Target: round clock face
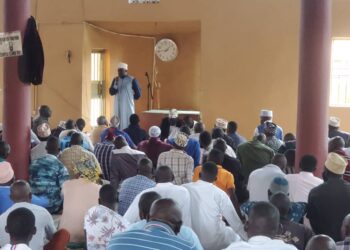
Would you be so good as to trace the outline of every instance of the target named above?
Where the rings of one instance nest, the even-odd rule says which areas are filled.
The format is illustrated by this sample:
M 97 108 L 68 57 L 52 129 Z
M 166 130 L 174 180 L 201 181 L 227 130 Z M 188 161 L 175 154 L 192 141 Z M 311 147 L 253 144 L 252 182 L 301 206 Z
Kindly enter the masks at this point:
M 159 59 L 165 62 L 173 61 L 177 56 L 178 54 L 178 49 L 176 44 L 173 40 L 169 39 L 162 39 L 158 41 L 155 47 L 155 52 Z

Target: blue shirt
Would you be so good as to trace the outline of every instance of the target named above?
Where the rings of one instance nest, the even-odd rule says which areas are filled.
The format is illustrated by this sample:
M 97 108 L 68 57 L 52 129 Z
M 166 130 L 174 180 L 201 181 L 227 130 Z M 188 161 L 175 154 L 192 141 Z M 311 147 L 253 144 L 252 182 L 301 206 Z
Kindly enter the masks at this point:
M 194 162 L 194 167 L 196 167 L 200 165 L 200 156 L 201 154 L 200 149 L 200 145 L 198 141 L 192 138 L 189 138 L 187 145 L 184 150 L 187 154 L 193 158 Z M 175 145 L 174 140 L 175 139 L 169 139 L 168 142 L 169 144 L 174 145 Z
M 116 128 L 106 128 L 101 134 L 100 136 L 101 142 L 104 142 L 109 130 L 112 129 L 114 130 L 114 135 L 117 136 L 123 136 L 126 140 L 128 144 L 131 148 L 135 149 L 136 147 L 134 143 L 128 134 L 123 131 L 120 130 Z
M 136 196 L 144 190 L 151 188 L 156 186 L 156 183 L 152 180 L 142 175 L 138 175 L 128 178 L 122 182 L 120 189 L 119 196 L 118 213 L 123 216 Z
M 195 245 L 183 240 L 176 236 L 171 228 L 167 225 L 159 222 L 151 221 L 146 224 L 143 230 L 135 230 L 124 232 L 119 234 L 115 234 L 112 238 L 108 246 L 107 250 L 137 250 L 146 249 L 169 250 L 193 250 L 197 249 Z
M 181 226 L 180 232 L 176 236 L 183 240 L 184 240 L 192 244 L 199 250 L 203 250 L 203 248 L 200 242 L 198 237 L 194 231 L 189 227 L 185 226 Z M 140 221 L 130 225 L 127 229 L 127 231 L 136 230 L 140 230 L 142 229 L 146 226 L 147 222 L 146 220 L 142 220 Z
M 227 135 L 233 140 L 235 148 L 236 148 L 241 144 L 247 141 L 246 139 L 237 133 L 232 133 Z
M 11 207 L 14 203 L 10 198 L 10 187 L 8 186 L 0 186 L 0 214 L 4 213 L 5 211 Z M 49 203 L 48 199 L 43 197 L 39 197 L 34 195 L 32 195 L 32 204 L 34 204 L 45 208 L 48 207 Z

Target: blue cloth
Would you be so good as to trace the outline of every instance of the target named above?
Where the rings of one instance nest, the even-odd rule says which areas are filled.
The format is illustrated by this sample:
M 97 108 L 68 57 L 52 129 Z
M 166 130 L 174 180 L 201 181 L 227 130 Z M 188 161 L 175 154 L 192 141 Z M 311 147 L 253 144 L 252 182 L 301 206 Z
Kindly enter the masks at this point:
M 66 136 L 59 140 L 60 146 L 60 150 L 63 151 L 65 149 L 70 147 L 71 135 L 67 135 L 69 136 Z M 84 139 L 83 141 L 83 145 L 82 145 L 86 150 L 90 151 L 90 146 L 88 142 Z
M 123 216 L 136 196 L 144 190 L 151 188 L 156 186 L 156 183 L 152 180 L 142 175 L 137 175 L 133 177 L 131 177 L 123 181 L 120 188 L 119 196 L 118 213 Z
M 307 203 L 301 202 L 291 202 L 291 208 L 289 212 L 289 219 L 294 222 L 298 223 L 302 220 L 306 213 L 306 211 Z M 249 215 L 250 209 L 257 203 L 255 202 L 246 202 L 242 204 L 240 208 L 244 214 Z
M 10 198 L 10 187 L 8 186 L 0 186 L 0 214 L 4 213 L 7 209 L 8 209 L 14 204 L 12 200 Z M 32 203 L 34 204 L 45 208 L 48 207 L 49 203 L 48 199 L 43 197 L 39 197 L 34 195 L 32 197 Z
M 234 148 L 236 148 L 236 150 L 238 146 L 247 141 L 245 138 L 237 133 L 232 133 L 227 135 L 233 140 L 234 144 Z
M 66 168 L 56 156 L 49 154 L 47 154 L 33 161 L 29 168 L 29 181 L 33 194 L 45 197 L 49 200 L 49 205 L 47 208 L 50 213 L 54 213 L 59 211 L 61 209 L 63 201 L 61 194 L 61 189 L 63 182 L 69 179 L 69 174 Z
M 200 156 L 201 154 L 200 149 L 200 145 L 198 141 L 192 138 L 189 138 L 187 145 L 184 150 L 187 154 L 193 158 L 194 162 L 194 167 L 196 167 L 200 165 Z M 169 139 L 168 142 L 169 144 L 174 145 L 175 145 L 174 139 Z
M 275 135 L 278 139 L 283 140 L 283 131 L 281 127 L 277 126 L 276 133 L 276 135 Z M 260 125 L 257 128 L 259 134 L 264 134 L 265 127 L 266 127 L 265 123 Z
M 194 231 L 190 228 L 186 226 L 181 226 L 180 232 L 176 236 L 183 240 L 184 240 L 192 244 L 199 250 L 199 249 L 202 250 L 203 248 L 200 242 L 198 237 Z M 130 225 L 127 229 L 128 231 L 135 230 L 140 230 L 144 228 L 146 226 L 147 222 L 146 220 L 142 220 L 140 221 Z
M 108 133 L 110 129 L 111 129 L 115 130 L 113 132 L 115 136 L 123 136 L 126 140 L 128 144 L 131 148 L 135 149 L 136 147 L 134 143 L 128 134 L 123 131 L 120 130 L 116 128 L 106 128 L 101 134 L 100 136 L 101 142 L 104 142 Z
M 114 235 L 108 245 L 108 250 L 135 250 L 146 249 L 169 250 L 188 250 L 197 249 L 194 245 L 177 237 L 169 226 L 163 223 L 153 221 L 146 224 L 143 230 L 134 230 L 121 233 Z

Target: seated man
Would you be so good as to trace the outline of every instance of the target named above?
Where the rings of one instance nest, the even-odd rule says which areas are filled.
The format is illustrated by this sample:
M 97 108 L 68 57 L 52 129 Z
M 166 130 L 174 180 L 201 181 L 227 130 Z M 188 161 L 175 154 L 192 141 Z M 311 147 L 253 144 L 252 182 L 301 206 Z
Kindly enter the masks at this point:
M 220 139 L 225 141 L 226 145 L 226 149 L 225 153 L 231 157 L 235 158 L 237 157 L 235 152 L 232 146 L 231 146 L 233 144 L 233 140 L 225 134 L 224 130 L 220 128 L 217 127 L 212 130 L 212 135 L 213 143 Z M 230 138 L 228 139 L 224 140 L 226 139 L 224 138 Z M 231 143 L 231 145 L 230 144 L 228 143 Z
M 174 185 L 174 175 L 171 169 L 167 166 L 161 166 L 157 168 L 155 175 L 155 180 L 157 184 L 155 187 L 147 189 L 138 194 L 133 201 L 126 212 L 124 217 L 129 223 L 134 223 L 140 220 L 139 213 L 138 205 L 140 198 L 143 193 L 152 191 L 156 192 L 164 198 L 168 198 L 172 199 L 177 202 L 183 216 L 182 218 L 183 224 L 187 226 L 191 226 L 190 205 L 190 197 L 187 189 L 182 186 Z
M 99 192 L 99 197 L 98 201 L 99 205 L 97 205 L 89 209 L 84 219 L 84 227 L 86 235 L 87 249 L 106 249 L 107 246 L 113 234 L 119 233 L 125 231 L 129 223 L 125 220 L 115 211 L 117 203 L 117 191 L 109 184 L 105 184 L 107 185 L 102 186 Z
M 10 164 L 2 164 L 0 173 L 0 215 L 10 208 L 14 203 L 11 199 L 10 196 L 10 187 L 11 185 L 14 181 L 14 172 Z M 38 197 L 34 195 L 32 197 L 32 204 L 34 204 L 43 207 L 47 207 L 49 204 L 49 200 L 48 202 L 47 198 Z
M 118 129 L 120 122 L 118 116 L 114 115 L 110 120 L 110 127 L 105 129 L 101 134 L 100 137 L 102 143 L 105 139 L 108 132 L 112 132 L 112 135 L 113 133 L 115 137 L 119 136 L 123 136 L 126 140 L 130 148 L 134 149 L 136 146 L 128 134 Z
M 46 123 L 42 123 L 44 124 L 40 124 L 37 129 L 38 130 L 37 133 L 40 140 L 40 141 L 41 142 L 31 149 L 31 161 L 33 161 L 37 159 L 42 156 L 47 154 L 46 147 L 47 141 L 51 134 L 51 131 L 49 125 Z
M 246 142 L 246 139 L 237 132 L 237 127 L 238 127 L 236 122 L 234 121 L 229 121 L 227 127 L 227 132 L 226 132 L 229 137 L 233 140 L 234 144 L 234 148 L 237 149 L 238 146 L 243 143 Z
M 29 243 L 33 237 L 36 233 L 35 221 L 35 217 L 33 213 L 29 209 L 25 208 L 17 208 L 11 212 L 8 216 L 5 228 L 5 230 L 10 236 L 10 244 L 5 245 L 1 250 L 32 250 L 29 247 Z
M 227 246 L 234 241 L 240 240 L 240 237 L 245 238 L 244 227 L 233 206 L 227 194 L 217 187 L 211 184 L 217 179 L 218 169 L 215 163 L 211 162 L 208 162 L 203 164 L 200 178 L 201 180 L 183 185 L 188 190 L 190 197 L 192 228 L 197 234 L 204 248 L 212 250 L 220 250 Z M 224 217 L 227 222 L 228 227 L 222 219 Z
M 113 149 L 115 148 L 114 143 L 115 135 L 110 130 L 106 135 L 106 139 L 102 142 L 98 142 L 95 146 L 94 150 L 94 154 L 100 164 L 103 174 L 103 178 L 106 180 L 110 180 L 110 159 L 112 152 Z
M 51 216 L 46 209 L 33 204 L 31 204 L 31 198 L 32 196 L 30 187 L 28 183 L 22 180 L 19 180 L 11 185 L 10 196 L 15 204 L 4 213 L 0 217 L 0 225 L 5 225 L 6 221 L 8 217 L 11 212 L 18 208 L 26 208 L 30 210 L 34 214 L 35 218 L 35 226 L 37 231 L 32 239 L 29 244 L 30 248 L 37 250 L 48 249 L 55 249 L 59 245 L 66 245 L 69 240 L 69 235 L 67 231 L 63 229 L 57 232 L 55 227 L 54 222 Z M 6 244 L 10 243 L 9 235 L 5 232 L 5 228 L 0 226 L 0 240 L 1 244 Z M 51 241 L 51 242 L 44 247 L 46 241 Z
M 89 177 L 91 181 L 98 183 L 100 180 L 100 176 L 102 172 L 99 163 L 96 158 L 94 154 L 88 151 L 82 147 L 83 143 L 83 139 L 80 133 L 73 133 L 71 140 L 71 147 L 66 149 L 60 154 L 59 159 L 67 169 L 70 175 L 70 178 L 75 178 L 75 173 L 72 171 L 75 166 L 79 171 L 90 170 L 94 170 L 94 174 Z
M 282 145 L 283 145 L 283 141 L 280 139 L 279 139 L 276 137 L 277 125 L 271 122 L 266 122 L 264 130 L 264 134 L 266 135 L 266 140 L 265 144 L 269 147 L 274 150 L 275 153 L 277 153 Z
M 148 139 L 148 135 L 145 130 L 141 128 L 139 124 L 140 122 L 139 116 L 136 114 L 132 114 L 130 117 L 130 126 L 129 124 L 128 128 L 124 129 L 124 133 L 125 132 L 129 135 L 131 139 L 134 143 L 136 145 L 138 145 L 140 142 Z
M 183 240 L 176 236 L 180 231 L 182 224 L 182 214 L 176 202 L 170 199 L 161 199 L 154 202 L 151 207 L 148 222 L 142 230 L 133 230 L 114 235 L 108 246 L 108 250 L 129 250 L 148 249 L 171 250 L 179 249 L 184 250 L 197 249 L 194 245 L 189 242 Z
M 150 217 L 150 213 L 151 205 L 157 200 L 161 199 L 162 197 L 158 194 L 155 192 L 145 192 L 140 198 L 139 205 L 138 203 L 139 209 L 139 214 L 141 221 L 135 223 L 130 225 L 127 229 L 128 231 L 135 230 L 140 230 L 144 228 L 146 226 L 148 218 Z M 186 226 L 182 225 L 180 231 L 177 235 L 180 239 L 184 240 L 191 243 L 193 245 L 195 245 L 196 249 L 203 249 L 197 235 L 195 233 L 191 228 Z
M 42 124 L 45 123 L 49 124 L 49 118 L 51 117 L 52 113 L 51 108 L 46 105 L 41 105 L 39 108 L 39 116 L 38 116 L 33 120 L 32 124 L 33 124 L 32 129 L 36 134 L 37 132 L 37 127 Z
M 345 144 L 344 140 L 343 138 L 339 136 L 332 137 L 334 138 L 329 139 L 328 150 L 329 153 L 332 152 L 336 153 L 341 156 L 346 160 L 348 164 L 347 164 L 345 172 L 343 175 L 343 179 L 347 181 L 348 182 L 350 182 L 350 154 L 344 150 Z
M 122 136 L 117 136 L 114 141 L 115 149 L 112 151 L 109 162 L 110 167 L 109 171 L 110 175 L 110 181 L 114 188 L 118 189 L 121 182 L 128 178 L 137 175 L 137 164 L 141 159 L 145 158 L 145 154 L 140 151 L 132 149 L 127 143 L 126 139 Z
M 57 156 L 59 153 L 59 140 L 55 137 L 50 137 L 47 142 L 46 148 L 47 154 L 33 161 L 29 168 L 29 182 L 32 188 L 32 192 L 36 195 L 47 198 L 49 202 L 49 204 L 47 208 L 50 213 L 55 213 L 61 210 L 63 201 L 61 195 L 61 189 L 63 182 L 69 179 L 69 174 L 67 170 L 63 164 L 58 160 Z
M 67 230 L 70 234 L 70 242 L 80 243 L 85 241 L 84 230 L 84 217 L 90 208 L 98 204 L 99 192 L 101 186 L 97 184 L 90 181 L 89 175 L 94 175 L 93 170 L 86 170 L 83 172 L 79 172 L 76 168 L 74 170 L 80 178 L 76 179 L 69 180 L 63 183 L 62 190 L 62 194 L 64 199 L 63 206 L 63 211 L 59 226 L 59 228 L 63 228 Z
M 70 119 L 66 121 L 65 126 L 65 130 L 62 131 L 59 136 L 61 150 L 63 150 L 68 147 L 70 146 L 70 142 L 72 134 L 77 133 L 81 134 L 81 135 L 83 139 L 83 143 L 82 145 L 85 149 L 91 151 L 89 152 L 93 152 L 94 148 L 90 139 L 86 134 L 79 130 L 73 120 Z M 81 120 L 80 123 L 82 123 Z
M 153 169 L 151 160 L 147 158 L 142 158 L 138 163 L 137 175 L 129 178 L 122 182 L 119 192 L 119 196 L 118 213 L 123 216 L 137 195 L 141 192 L 149 188 L 155 187 L 156 183 L 152 179 L 153 175 L 152 174 L 152 169 Z
M 308 241 L 310 240 L 313 235 L 312 230 L 302 224 L 300 224 L 289 220 L 290 201 L 287 195 L 283 193 L 277 193 L 270 198 L 270 202 L 279 210 L 281 227 L 282 229 L 275 238 L 283 240 L 286 243 L 294 245 L 298 250 L 304 250 Z
M 326 235 L 316 235 L 312 237 L 307 245 L 305 250 L 338 250 L 334 241 L 332 238 Z M 342 248 L 340 248 L 343 250 L 346 250 Z
M 285 178 L 286 175 L 284 174 L 283 169 L 286 167 L 287 161 L 283 154 L 278 154 L 273 157 L 271 164 L 268 164 L 261 168 L 253 171 L 249 176 L 247 188 L 249 192 L 249 201 L 268 201 L 268 193 L 267 191 L 272 181 L 276 177 L 281 177 Z
M 190 138 L 191 133 L 190 128 L 186 126 L 182 126 L 179 132 L 181 132 L 187 135 L 188 139 L 187 145 L 185 146 L 184 150 L 187 154 L 187 155 L 191 156 L 194 162 L 193 168 L 194 166 L 194 168 L 200 165 L 200 154 L 201 154 L 200 150 L 200 146 L 199 141 L 198 141 L 194 139 Z M 175 142 L 173 141 L 176 139 L 169 139 L 168 142 L 170 144 L 174 146 L 175 146 Z
M 278 240 L 274 239 L 278 232 L 280 224 L 279 213 L 276 207 L 269 203 L 265 202 L 257 202 L 253 207 L 246 224 L 245 229 L 248 235 L 249 240 L 247 242 L 241 241 L 232 243 L 226 250 L 243 250 L 247 249 L 262 250 L 270 249 L 271 250 L 298 250 L 293 245 L 285 244 L 282 240 Z
M 156 126 L 152 126 L 149 130 L 149 136 L 150 136 L 149 140 L 147 140 L 143 141 L 139 144 L 137 149 L 143 152 L 147 155 L 147 157 L 151 159 L 153 164 L 153 167 L 156 168 L 158 159 L 160 154 L 164 152 L 166 152 L 172 149 L 173 147 L 167 143 L 161 141 L 160 138 L 161 132 L 160 128 Z
M 269 187 L 267 192 L 269 200 L 274 194 L 281 192 L 289 196 L 289 184 L 287 180 L 285 178 L 281 177 L 275 177 L 272 181 Z M 302 219 L 306 213 L 306 208 L 307 204 L 303 202 L 292 202 L 291 205 L 291 209 L 289 210 L 288 219 L 289 219 L 294 222 L 299 223 Z M 246 202 L 241 205 L 241 209 L 244 214 L 249 215 L 251 208 L 257 203 L 253 201 L 251 202 Z
M 201 122 L 197 122 L 194 126 L 193 130 L 193 134 L 190 135 L 190 138 L 194 139 L 198 141 L 199 141 L 199 137 L 201 133 L 205 131 L 205 127 L 204 123 Z
M 97 119 L 97 127 L 95 127 L 92 131 L 90 136 L 91 138 L 91 140 L 94 146 L 101 141 L 100 137 L 102 132 L 108 127 L 108 122 L 105 116 L 99 116 Z
M 175 184 L 178 185 L 191 182 L 194 163 L 192 157 L 186 154 L 185 149 L 187 145 L 188 141 L 188 135 L 184 133 L 178 132 L 174 141 L 174 148 L 167 152 L 163 152 L 159 157 L 157 165 L 160 166 L 169 166 L 172 170 L 175 176 Z
M 337 247 L 337 250 L 345 250 L 350 244 L 350 214 L 349 214 L 344 218 L 341 229 L 342 239 L 344 241 L 340 241 L 336 243 Z

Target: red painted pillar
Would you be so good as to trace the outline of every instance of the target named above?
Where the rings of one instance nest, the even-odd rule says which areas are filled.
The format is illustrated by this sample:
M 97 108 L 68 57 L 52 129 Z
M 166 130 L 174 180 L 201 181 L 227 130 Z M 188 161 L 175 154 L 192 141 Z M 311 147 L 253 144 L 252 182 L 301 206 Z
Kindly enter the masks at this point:
M 296 164 L 297 166 L 301 157 L 306 154 L 312 154 L 317 158 L 318 162 L 316 173 L 319 177 L 322 174 L 325 160 L 327 156 L 328 116 L 330 69 L 331 35 L 331 0 L 302 0 L 300 43 L 300 59 L 299 78 L 298 101 L 297 132 L 297 141 Z
M 30 85 L 25 85 L 19 81 L 17 70 L 18 57 L 4 58 L 4 89 L 3 93 L 4 97 L 3 112 L 4 140 L 10 144 L 11 148 L 11 152 L 8 160 L 12 165 L 17 179 L 28 179 L 28 172 L 30 145 L 30 107 L 31 90 Z M 23 37 L 28 18 L 30 17 L 30 0 L 4 0 L 4 28 L 5 32 L 20 30 Z

